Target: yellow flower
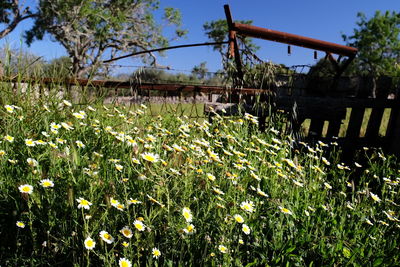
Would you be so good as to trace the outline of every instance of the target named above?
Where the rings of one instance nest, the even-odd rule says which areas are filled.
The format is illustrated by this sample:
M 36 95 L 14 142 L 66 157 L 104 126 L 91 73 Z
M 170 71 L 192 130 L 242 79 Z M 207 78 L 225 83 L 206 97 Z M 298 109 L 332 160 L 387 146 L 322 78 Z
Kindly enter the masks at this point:
M 78 140 L 77 139 L 76 144 L 79 148 L 84 148 L 85 146 L 82 141 Z
M 142 154 L 141 155 L 141 156 L 143 159 L 152 163 L 154 162 L 158 162 L 159 158 L 159 155 L 158 154 L 148 153 L 144 153 Z
M 109 233 L 105 231 L 101 231 L 99 235 L 103 241 L 107 243 L 107 244 L 111 244 L 114 240 L 114 239 Z
M 130 138 L 127 137 L 126 141 L 129 146 L 137 146 L 137 143 L 134 139 Z
M 152 202 L 159 205 L 159 206 L 164 207 L 165 205 L 155 199 L 149 195 L 147 193 L 147 196 L 151 202 Z
M 89 210 L 91 205 L 92 205 L 92 203 L 80 197 L 81 198 L 76 199 L 76 200 L 79 204 L 78 203 L 78 208 L 83 208 Z
M 394 215 L 395 215 L 394 211 L 388 210 L 390 211 L 385 212 L 387 211 L 383 211 L 383 212 L 387 217 L 389 220 L 393 221 L 400 222 L 400 220 L 395 217 Z
M 123 211 L 125 207 L 124 204 L 119 203 L 113 207 L 115 207 L 115 208 L 121 211 Z
M 117 170 L 120 172 L 122 172 L 123 168 L 123 166 L 119 164 L 115 164 L 116 171 Z
M 26 146 L 32 147 L 36 145 L 36 143 L 31 139 L 25 139 L 25 142 Z
M 370 191 L 370 195 L 372 199 L 376 202 L 381 202 L 381 199 L 375 194 L 371 192 Z
M 131 159 L 133 163 L 138 164 L 140 164 L 140 161 L 134 157 L 131 158 L 133 159 Z
M 237 214 L 236 214 L 233 216 L 236 221 L 236 222 L 241 223 L 245 222 L 244 221 L 243 217 L 241 215 Z
M 227 247 L 223 245 L 219 245 L 218 248 L 218 249 L 220 252 L 226 254 L 224 253 L 228 253 L 228 248 Z
M 6 135 L 4 138 L 5 140 L 11 143 L 14 141 L 14 137 L 10 136 L 11 135 Z
M 176 144 L 173 144 L 172 147 L 176 152 L 184 152 L 185 150 L 180 146 Z
M 119 261 L 119 267 L 131 267 L 132 265 L 130 261 L 128 259 L 124 258 L 120 258 Z
M 324 157 L 321 158 L 323 163 L 328 166 L 330 165 L 330 162 Z
M 89 250 L 93 250 L 96 244 L 96 242 L 91 238 L 89 237 L 85 239 L 84 244 L 86 249 Z
M 24 184 L 26 185 L 22 185 L 18 187 L 19 191 L 22 193 L 31 194 L 33 191 L 33 186 L 32 186 L 28 184 Z
M 146 227 L 141 221 L 137 220 L 135 220 L 133 224 L 134 224 L 135 228 L 140 231 L 144 231 Z
M 183 215 L 186 221 L 187 222 L 191 222 L 192 220 L 192 215 L 191 211 L 188 207 L 184 207 L 182 211 L 182 215 Z
M 213 175 L 209 173 L 206 174 L 206 175 L 209 180 L 211 181 L 215 181 L 216 179 L 217 178 Z
M 128 202 L 128 205 L 134 204 L 138 204 L 143 203 L 141 201 L 134 199 L 130 198 L 127 202 Z
M 304 185 L 304 184 L 294 179 L 292 180 L 295 185 L 301 187 L 305 186 Z
M 247 235 L 249 235 L 251 230 L 250 230 L 249 226 L 245 225 L 247 224 L 242 224 L 242 231 Z
M 188 226 L 187 224 L 187 227 L 183 229 L 183 233 L 184 232 L 187 234 L 193 234 L 196 230 L 194 225 L 193 224 L 189 224 Z
M 35 143 L 39 145 L 44 145 L 48 143 L 44 141 L 39 139 L 40 140 L 36 140 Z
M 389 224 L 387 222 L 380 220 L 378 222 L 383 225 L 385 226 L 389 226 Z
M 21 221 L 17 221 L 16 224 L 17 227 L 21 228 L 25 228 L 25 223 Z
M 243 201 L 240 206 L 241 209 L 248 212 L 253 212 L 254 210 L 254 205 L 252 201 Z
M 70 124 L 63 122 L 61 122 L 61 126 L 67 130 L 73 130 L 74 129 Z
M 250 176 L 254 179 L 258 181 L 261 181 L 261 178 L 256 174 L 252 171 L 250 171 Z
M 0 157 L 5 155 L 7 153 L 3 150 L 0 150 Z
M 280 211 L 285 214 L 292 215 L 293 214 L 289 209 L 279 206 Z
M 88 106 L 87 109 L 89 109 L 91 111 L 96 111 L 96 109 L 91 106 Z
M 127 247 L 129 246 L 129 243 L 125 241 L 123 243 L 122 241 L 122 246 Z
M 268 197 L 268 194 L 267 194 L 259 188 L 257 188 L 257 194 L 264 197 Z
M 27 162 L 31 167 L 35 167 L 38 166 L 38 163 L 35 159 L 29 158 L 28 157 Z
M 65 106 L 67 106 L 71 107 L 72 106 L 71 102 L 67 100 L 64 100 L 62 101 Z
M 85 119 L 86 115 L 87 114 L 83 111 L 78 112 L 80 113 L 76 112 L 74 112 L 73 115 L 75 118 L 81 119 Z
M 40 181 L 40 185 L 45 188 L 52 187 L 54 187 L 54 182 L 48 179 L 44 179 Z
M 4 107 L 8 113 L 13 113 L 15 108 L 13 105 L 5 105 Z
M 216 194 L 220 195 L 224 195 L 225 193 L 221 190 L 215 187 L 212 187 L 213 190 Z
M 325 188 L 329 190 L 332 189 L 332 186 L 329 184 L 325 182 L 324 184 Z
M 152 251 L 153 258 L 154 258 L 158 259 L 161 255 L 161 253 L 159 249 L 157 248 L 153 248 Z
M 127 238 L 131 238 L 133 235 L 132 231 L 128 226 L 126 226 L 124 227 L 119 231 Z
M 372 226 L 373 226 L 373 224 L 367 217 L 365 220 L 366 223 Z

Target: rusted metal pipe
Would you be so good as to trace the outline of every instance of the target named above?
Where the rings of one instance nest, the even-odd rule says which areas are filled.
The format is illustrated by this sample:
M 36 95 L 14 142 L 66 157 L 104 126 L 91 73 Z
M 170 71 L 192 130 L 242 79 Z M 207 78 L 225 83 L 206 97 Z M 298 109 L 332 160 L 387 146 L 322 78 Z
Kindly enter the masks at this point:
M 230 5 L 224 5 L 224 9 L 226 17 L 227 25 L 228 25 L 229 37 L 229 54 L 230 56 L 234 56 L 237 69 L 237 72 L 240 80 L 243 80 L 243 75 L 241 58 L 240 56 L 238 43 L 237 42 L 236 33 L 233 29 L 233 21 L 229 6 Z
M 293 34 L 282 32 L 260 27 L 245 24 L 237 23 L 233 23 L 233 29 L 239 34 L 247 36 L 273 41 L 289 44 L 312 49 L 345 56 L 352 57 L 359 51 L 355 48 L 338 44 L 311 38 Z

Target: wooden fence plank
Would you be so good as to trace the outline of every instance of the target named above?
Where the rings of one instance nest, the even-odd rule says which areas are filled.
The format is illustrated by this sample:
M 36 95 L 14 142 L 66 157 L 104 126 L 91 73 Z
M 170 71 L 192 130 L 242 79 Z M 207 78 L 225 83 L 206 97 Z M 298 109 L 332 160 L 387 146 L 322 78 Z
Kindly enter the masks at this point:
M 379 131 L 383 116 L 384 110 L 384 108 L 373 108 L 368 122 L 366 131 L 365 136 L 367 138 L 374 138 L 379 136 Z
M 328 138 L 337 137 L 338 137 L 340 129 L 342 122 L 342 120 L 333 120 L 329 121 L 328 129 L 326 137 Z
M 322 132 L 324 124 L 324 120 L 320 119 L 311 119 L 311 121 L 308 133 L 308 137 L 311 138 L 316 139 L 320 139 L 322 136 Z
M 352 139 L 359 138 L 362 123 L 365 110 L 365 108 L 361 107 L 353 107 L 351 113 L 349 122 L 345 138 L 348 139 Z
M 396 107 L 398 108 L 392 108 L 387 129 L 386 136 L 389 151 L 397 155 L 400 155 L 400 107 Z

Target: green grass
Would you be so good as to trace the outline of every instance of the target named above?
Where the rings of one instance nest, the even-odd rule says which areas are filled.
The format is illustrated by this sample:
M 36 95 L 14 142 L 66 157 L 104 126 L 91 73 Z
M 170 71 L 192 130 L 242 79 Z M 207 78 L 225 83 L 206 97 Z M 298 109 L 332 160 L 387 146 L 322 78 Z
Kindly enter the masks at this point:
M 327 149 L 322 142 L 313 148 L 304 143 L 301 151 L 293 149 L 292 137 L 283 134 L 280 127 L 285 120 L 281 114 L 270 118 L 265 132 L 257 131 L 257 119 L 251 116 L 222 118 L 216 114 L 211 125 L 206 121 L 189 118 L 193 108 L 202 113 L 202 106 L 178 105 L 163 108 L 159 105 L 133 106 L 69 103 L 54 97 L 36 99 L 25 95 L 13 95 L 10 88 L 3 87 L 10 92 L 1 94 L 0 119 L 0 262 L 5 266 L 116 266 L 123 257 L 136 266 L 327 266 L 394 266 L 400 263 L 398 237 L 400 204 L 398 163 L 394 158 L 371 149 L 362 153 L 367 157 L 360 168 L 355 165 L 345 166 L 339 160 L 338 148 Z M 113 238 L 109 245 L 98 235 L 106 230 Z M 85 242 L 90 236 L 96 243 L 92 250 L 85 248 Z M 33 190 L 30 194 L 20 192 L 24 185 L 31 185 Z M 132 236 L 124 236 L 121 230 L 128 226 L 132 231 Z M 54 187 L 44 187 L 46 179 L 54 183 Z M 160 257 L 154 257 L 154 248 L 161 252 Z M 17 222 L 23 223 L 25 228 L 18 227 Z M 145 225 L 142 231 L 139 221 Z

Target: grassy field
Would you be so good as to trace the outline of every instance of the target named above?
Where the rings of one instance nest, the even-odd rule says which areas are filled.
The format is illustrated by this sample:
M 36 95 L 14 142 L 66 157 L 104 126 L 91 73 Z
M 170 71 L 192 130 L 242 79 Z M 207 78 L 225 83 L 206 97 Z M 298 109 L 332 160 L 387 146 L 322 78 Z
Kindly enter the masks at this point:
M 205 120 L 196 120 L 188 116 L 194 109 L 199 113 L 203 112 L 201 105 L 191 106 L 187 104 L 168 106 L 127 106 L 74 103 L 70 100 L 53 97 L 27 100 L 26 96 L 2 94 L 0 98 L 0 265 L 5 266 L 297 266 L 393 266 L 400 264 L 399 243 L 399 169 L 396 159 L 377 150 L 365 148 L 350 166 L 340 162 L 340 149 L 333 144 L 318 143 L 315 148 L 303 143 L 301 149 L 293 150 L 293 139 L 280 131 L 282 117 L 272 117 L 265 133 L 258 131 L 258 119 L 245 113 L 243 117 L 225 117 L 215 116 L 212 124 Z

